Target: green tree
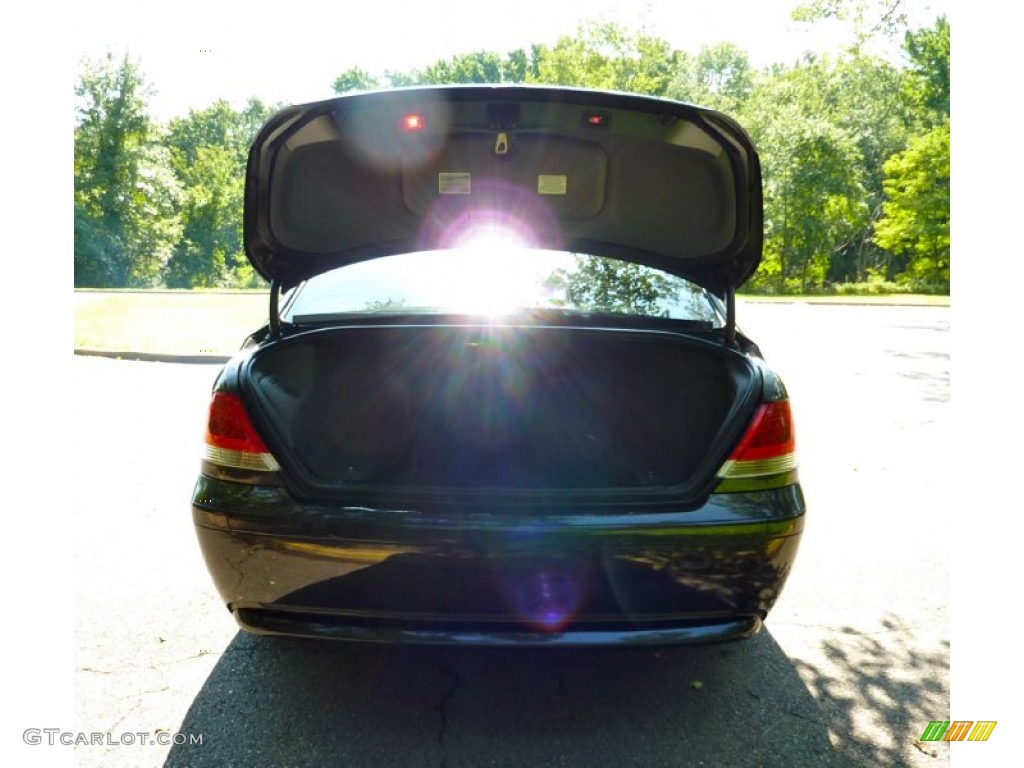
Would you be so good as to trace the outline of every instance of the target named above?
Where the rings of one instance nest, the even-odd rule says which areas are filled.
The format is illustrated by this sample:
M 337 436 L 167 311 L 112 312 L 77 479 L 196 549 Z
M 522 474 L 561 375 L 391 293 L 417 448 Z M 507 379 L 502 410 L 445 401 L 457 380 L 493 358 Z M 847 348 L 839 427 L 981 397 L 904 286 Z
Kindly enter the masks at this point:
M 688 287 L 692 290 L 693 286 L 659 271 L 638 264 L 602 257 L 577 255 L 574 270 L 558 269 L 547 278 L 545 288 L 554 295 L 564 294 L 566 303 L 574 308 L 596 312 L 637 314 L 659 316 L 666 315 L 665 302 L 678 298 L 681 291 Z
M 244 180 L 248 149 L 257 131 L 274 110 L 253 97 L 242 111 L 237 111 L 223 99 L 202 110 L 190 110 L 188 116 L 172 120 L 167 131 L 174 172 L 183 191 L 179 210 L 183 231 L 163 274 L 165 282 L 171 287 L 249 286 L 259 284 L 244 254 L 242 236 Z
M 902 0 L 808 0 L 795 8 L 791 15 L 794 20 L 812 23 L 827 19 L 842 21 L 851 25 L 854 38 L 853 48 L 858 49 L 867 41 L 880 35 L 891 37 L 906 25 L 906 15 L 903 9 Z
M 812 0 L 794 11 L 795 18 L 813 22 L 826 18 L 847 21 L 852 28 L 854 40 L 824 81 L 826 100 L 819 102 L 818 111 L 855 138 L 861 157 L 862 180 L 867 194 L 869 221 L 849 246 L 834 255 L 828 275 L 831 281 L 862 280 L 871 276 L 883 276 L 888 280 L 919 281 L 919 276 L 906 272 L 912 260 L 906 250 L 896 253 L 882 244 L 894 242 L 888 237 L 875 237 L 875 225 L 883 219 L 887 184 L 891 187 L 885 163 L 908 148 L 908 142 L 949 119 L 949 24 L 943 16 L 930 27 L 908 32 L 901 0 Z M 863 53 L 868 39 L 895 45 L 902 31 L 902 49 L 908 66 L 898 68 Z
M 774 124 L 763 136 L 766 156 L 764 166 L 765 238 L 763 267 L 753 285 L 770 286 L 780 292 L 805 292 L 823 287 L 833 258 L 850 244 L 867 223 L 868 213 L 863 186 L 858 177 L 856 147 L 849 137 L 825 120 L 795 116 Z
M 681 53 L 672 49 L 668 42 L 660 38 L 613 23 L 587 23 L 580 26 L 575 34 L 563 36 L 552 46 L 535 44 L 511 51 L 505 55 L 484 51 L 456 55 L 407 72 L 386 71 L 381 79 L 356 67 L 338 75 L 332 86 L 337 94 L 359 89 L 427 84 L 498 83 L 524 83 L 578 86 L 664 95 L 674 78 Z
M 385 83 L 378 83 L 379 87 L 391 87 L 395 88 L 419 85 L 423 84 L 423 73 L 415 69 L 409 72 L 403 72 L 390 70 L 386 70 L 384 77 Z
M 950 116 L 950 27 L 946 17 L 940 17 L 932 27 L 906 32 L 904 50 L 910 61 L 910 67 L 904 82 L 904 98 L 916 110 L 920 120 L 926 127 L 940 124 Z
M 194 158 L 182 175 L 185 192 L 181 215 L 184 223 L 182 235 L 165 270 L 164 276 L 167 286 L 176 288 L 215 287 L 234 283 L 231 271 L 245 262 L 242 252 L 242 202 L 244 179 L 239 162 L 228 146 L 203 146 L 195 149 Z
M 332 87 L 336 94 L 343 94 L 352 91 L 372 90 L 380 87 L 380 82 L 378 78 L 358 67 L 354 67 L 347 70 L 334 79 Z
M 499 83 L 505 81 L 505 64 L 499 55 L 492 52 L 480 51 L 480 52 L 456 55 L 450 59 L 438 61 L 425 68 L 422 77 L 422 82 L 431 84 L 470 83 Z
M 835 66 L 829 62 L 810 57 L 789 68 L 778 67 L 759 78 L 740 119 L 753 137 L 761 155 L 764 190 L 765 244 L 762 266 L 751 281 L 751 289 L 779 292 L 794 292 L 821 288 L 827 280 L 833 261 L 853 247 L 868 224 L 870 214 L 870 196 L 865 186 L 864 155 L 856 137 L 842 121 L 846 110 L 842 96 L 834 90 Z
M 239 124 L 235 136 L 241 143 L 242 153 L 247 155 L 249 147 L 264 124 L 272 115 L 286 107 L 285 103 L 279 103 L 275 105 L 268 105 L 258 98 L 254 96 L 249 98 L 245 106 L 239 114 Z
M 110 55 L 97 61 L 85 60 L 76 90 L 76 122 L 74 140 L 75 286 L 142 286 L 155 284 L 181 228 L 174 210 L 181 191 L 169 167 L 169 153 L 162 145 L 160 132 L 147 115 L 147 100 L 150 92 L 138 64 L 126 56 L 119 63 Z
M 737 115 L 743 110 L 753 90 L 755 79 L 746 52 L 731 43 L 722 43 L 702 48 L 697 57 L 689 58 L 680 56 L 678 69 L 666 95 L 679 100 L 710 107 L 731 115 Z
M 101 215 L 97 215 L 90 207 L 78 200 L 77 194 L 74 207 L 74 283 L 76 287 L 96 287 L 123 286 L 127 282 L 125 264 L 123 256 L 125 249 L 123 242 L 112 227 L 106 226 Z
M 900 265 L 891 252 L 880 247 L 872 237 L 872 224 L 882 215 L 884 164 L 891 155 L 905 149 L 911 112 L 901 95 L 903 72 L 881 58 L 853 51 L 834 57 L 807 56 L 790 67 L 776 66 L 757 75 L 750 97 L 737 109 L 740 122 L 749 130 L 761 154 L 766 186 L 766 230 L 770 233 L 789 232 L 794 224 L 803 221 L 812 229 L 818 216 L 830 234 L 824 283 L 862 282 L 874 275 L 893 275 Z M 767 249 L 764 268 L 751 286 L 784 290 L 786 285 L 806 285 L 792 270 L 805 258 L 789 251 Z M 801 138 L 816 135 L 823 138 L 817 149 L 830 146 L 830 151 L 804 153 Z M 788 184 L 778 185 L 782 179 L 819 185 L 806 197 Z M 782 237 L 779 249 L 788 249 L 791 239 Z M 793 194 L 778 195 L 785 188 Z M 814 163 L 817 168 L 801 168 Z
M 386 70 L 383 76 L 378 77 L 358 68 L 349 69 L 337 77 L 332 85 L 335 93 L 341 94 L 356 90 L 362 90 L 430 84 L 507 83 L 525 83 L 536 77 L 540 46 L 533 45 L 528 53 L 526 49 L 516 49 L 503 56 L 494 52 L 484 51 L 455 55 L 451 58 L 436 61 L 421 70 L 416 69 L 406 72 Z
M 529 78 L 529 82 L 608 89 L 662 96 L 666 94 L 676 74 L 682 54 L 672 48 L 666 40 L 638 31 L 633 31 L 613 23 L 591 23 L 581 25 L 575 35 L 560 37 L 553 47 L 535 46 L 536 70 Z
M 914 283 L 916 289 L 949 292 L 950 277 L 950 123 L 946 122 L 911 140 L 906 151 L 896 154 L 886 162 L 884 187 L 887 199 L 883 205 L 884 215 L 875 227 L 875 240 L 883 247 L 907 259 L 908 270 L 903 279 Z
M 873 273 L 883 273 L 892 268 L 890 255 L 879 248 L 871 238 L 872 224 L 882 214 L 884 163 L 895 152 L 906 146 L 908 131 L 909 111 L 901 95 L 902 72 L 885 60 L 853 51 L 833 62 L 823 63 L 817 76 L 822 96 L 813 102 L 830 123 L 851 139 L 855 146 L 858 179 L 864 191 L 861 200 L 868 218 L 861 220 L 857 233 L 832 255 L 827 277 L 830 282 L 862 282 Z
M 533 44 L 528 52 L 525 48 L 516 49 L 508 53 L 504 64 L 505 81 L 513 83 L 523 83 L 536 82 L 539 76 L 538 68 L 541 49 L 541 45 Z

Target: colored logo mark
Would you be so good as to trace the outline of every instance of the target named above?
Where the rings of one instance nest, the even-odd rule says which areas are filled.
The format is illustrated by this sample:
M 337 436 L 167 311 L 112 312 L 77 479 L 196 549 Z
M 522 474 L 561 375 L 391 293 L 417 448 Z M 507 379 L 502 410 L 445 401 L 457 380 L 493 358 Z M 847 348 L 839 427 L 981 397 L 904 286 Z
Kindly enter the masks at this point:
M 987 741 L 998 721 L 930 721 L 919 741 Z

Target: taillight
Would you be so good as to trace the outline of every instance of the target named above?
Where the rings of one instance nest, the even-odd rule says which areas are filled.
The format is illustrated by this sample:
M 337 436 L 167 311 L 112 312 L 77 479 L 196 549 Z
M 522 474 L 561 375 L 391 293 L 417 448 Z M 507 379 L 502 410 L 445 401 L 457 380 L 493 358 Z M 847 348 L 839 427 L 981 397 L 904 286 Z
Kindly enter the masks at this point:
M 788 399 L 760 405 L 745 434 L 729 458 L 719 470 L 718 476 L 722 481 L 764 479 L 792 472 L 797 468 L 794 428 Z M 729 490 L 720 485 L 719 490 Z
M 211 402 L 205 440 L 204 459 L 215 466 L 254 471 L 276 472 L 280 467 L 256 431 L 240 398 L 236 395 L 224 392 L 215 392 Z

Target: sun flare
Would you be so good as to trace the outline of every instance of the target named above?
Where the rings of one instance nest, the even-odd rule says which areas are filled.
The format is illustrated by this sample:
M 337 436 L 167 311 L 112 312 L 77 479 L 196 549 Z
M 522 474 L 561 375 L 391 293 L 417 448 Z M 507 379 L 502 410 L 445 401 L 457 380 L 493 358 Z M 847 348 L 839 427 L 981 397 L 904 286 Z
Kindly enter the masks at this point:
M 513 229 L 499 224 L 487 224 L 468 231 L 455 242 L 451 255 L 454 260 L 454 269 L 441 277 L 445 283 L 437 286 L 447 308 L 453 311 L 485 315 L 501 315 L 535 304 L 538 298 L 538 283 L 542 276 L 538 274 L 536 260 L 516 257 L 529 247 L 529 240 Z

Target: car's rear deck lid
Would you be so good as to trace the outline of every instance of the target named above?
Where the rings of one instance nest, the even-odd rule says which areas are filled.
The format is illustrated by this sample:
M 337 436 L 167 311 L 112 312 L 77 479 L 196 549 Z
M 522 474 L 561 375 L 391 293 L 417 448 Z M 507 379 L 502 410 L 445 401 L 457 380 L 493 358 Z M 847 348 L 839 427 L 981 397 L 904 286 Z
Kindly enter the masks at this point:
M 273 117 L 258 135 L 250 152 L 245 199 L 245 251 L 260 274 L 284 288 L 331 268 L 383 255 L 455 247 L 481 229 L 500 225 L 529 247 L 578 251 L 630 260 L 680 275 L 725 296 L 747 279 L 760 261 L 762 242 L 761 180 L 757 155 L 749 139 L 733 121 L 718 113 L 667 100 L 623 94 L 545 87 L 476 86 L 405 89 L 353 95 L 287 109 Z

